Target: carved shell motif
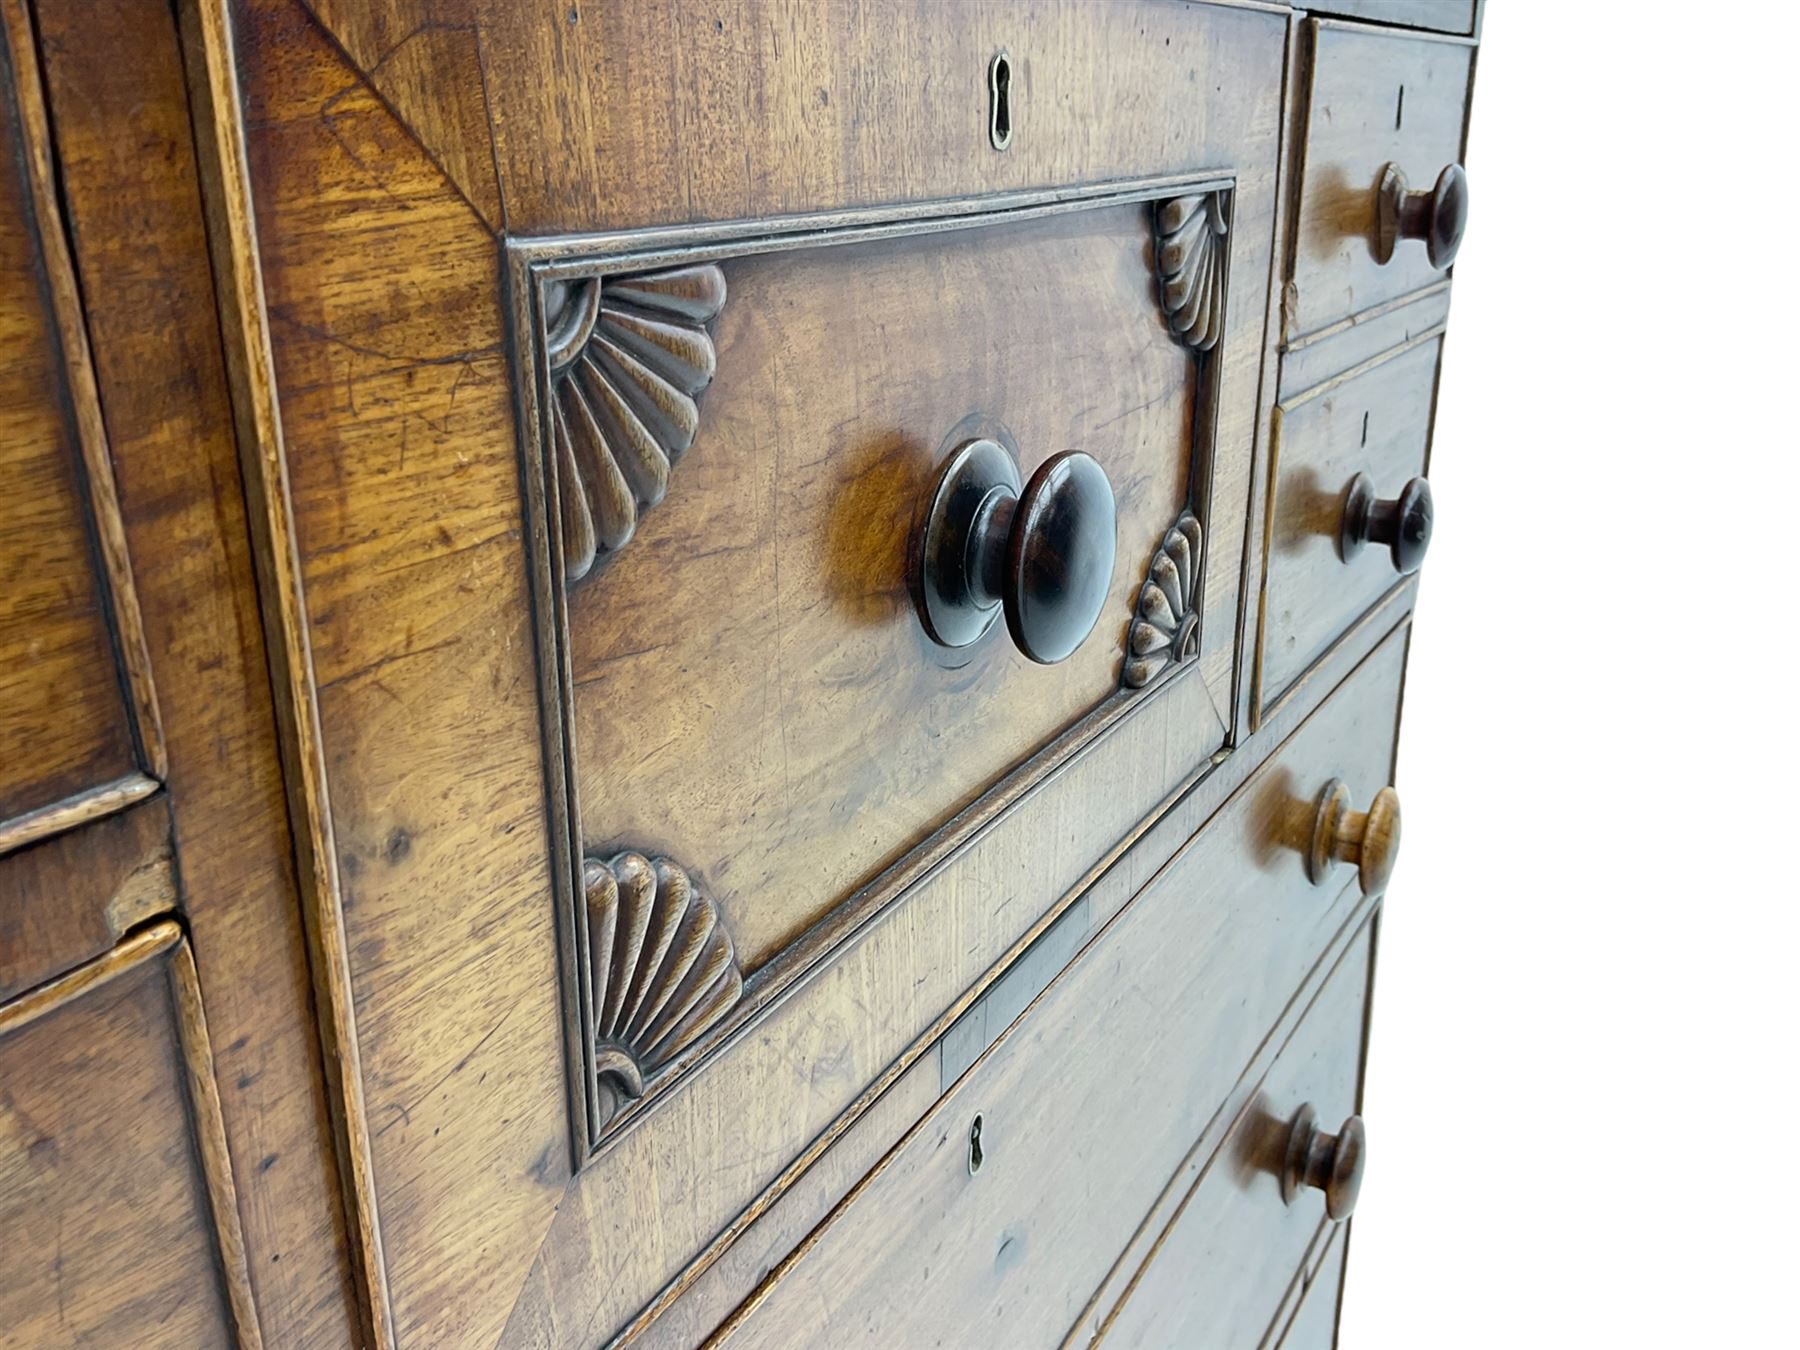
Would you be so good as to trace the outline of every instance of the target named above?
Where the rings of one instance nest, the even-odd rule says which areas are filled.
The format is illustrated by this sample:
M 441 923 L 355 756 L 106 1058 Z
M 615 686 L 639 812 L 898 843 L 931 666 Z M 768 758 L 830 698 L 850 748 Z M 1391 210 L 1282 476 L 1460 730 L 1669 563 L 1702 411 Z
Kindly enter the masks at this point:
M 583 871 L 588 924 L 590 992 L 595 1031 L 591 1069 L 597 1111 L 593 1127 L 596 1134 L 627 1104 L 643 1095 L 646 1078 L 715 1024 L 736 1004 L 744 988 L 732 943 L 711 900 L 682 868 L 667 860 L 625 851 L 605 861 L 589 856 Z
M 1168 667 L 1191 658 L 1198 651 L 1199 635 L 1198 593 L 1202 552 L 1202 528 L 1191 511 L 1184 510 L 1153 558 L 1128 635 L 1128 653 L 1124 671 L 1124 684 L 1131 688 L 1141 688 Z
M 715 349 L 706 325 L 720 312 L 727 294 L 721 268 L 707 264 L 648 274 L 549 282 L 545 289 L 546 343 L 551 385 L 549 415 L 559 493 L 565 579 L 571 585 L 632 538 L 641 511 L 659 502 L 666 492 L 671 467 L 691 445 L 699 427 L 697 396 L 709 383 L 715 370 Z
M 1163 309 L 1176 337 L 1194 350 L 1211 350 L 1223 332 L 1228 193 L 1222 189 L 1203 194 L 1170 199 L 1156 207 L 1157 263 Z

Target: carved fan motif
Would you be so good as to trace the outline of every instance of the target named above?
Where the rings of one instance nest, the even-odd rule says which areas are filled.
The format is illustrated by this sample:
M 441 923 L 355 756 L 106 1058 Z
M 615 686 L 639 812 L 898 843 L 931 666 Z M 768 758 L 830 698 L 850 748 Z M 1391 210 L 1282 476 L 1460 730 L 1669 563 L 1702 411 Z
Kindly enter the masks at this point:
M 696 396 L 709 384 L 715 369 L 715 349 L 706 325 L 720 312 L 727 295 L 721 268 L 707 264 L 648 274 L 549 283 L 545 289 L 546 345 L 551 379 L 550 420 L 559 490 L 565 580 L 572 585 L 632 537 L 641 511 L 661 501 L 672 466 L 691 445 L 699 426 Z
M 1224 281 L 1228 219 L 1228 193 L 1223 190 L 1171 199 L 1156 208 L 1157 270 L 1161 285 L 1162 307 L 1177 338 L 1198 351 L 1210 350 L 1222 335 L 1224 320 Z
M 1198 651 L 1199 635 L 1198 591 L 1202 553 L 1202 528 L 1191 511 L 1184 510 L 1165 538 L 1150 564 L 1149 577 L 1141 590 L 1136 615 L 1129 630 L 1124 682 L 1128 688 L 1141 688 L 1169 666 L 1190 659 Z
M 744 986 L 732 943 L 713 902 L 687 873 L 669 860 L 626 851 L 606 861 L 589 857 L 583 870 L 589 934 L 589 981 L 595 1029 L 592 1066 L 597 1104 L 596 1133 L 625 1105 L 643 1095 L 646 1078 L 712 1026 L 737 1003 Z

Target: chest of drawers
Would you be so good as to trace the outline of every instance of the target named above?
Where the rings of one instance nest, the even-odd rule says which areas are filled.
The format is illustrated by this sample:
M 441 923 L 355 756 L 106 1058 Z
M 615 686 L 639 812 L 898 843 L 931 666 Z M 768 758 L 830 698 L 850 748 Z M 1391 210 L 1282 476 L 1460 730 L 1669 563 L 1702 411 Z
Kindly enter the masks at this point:
M 1461 153 L 1479 20 L 1471 4 L 1082 3 L 637 5 L 317 0 L 5 0 L 8 155 L 0 521 L 0 1218 L 0 1344 L 501 1345 L 1329 1345 L 1366 1146 L 1357 1104 L 1376 937 L 1401 834 L 1392 770 L 1407 639 L 1431 527 L 1430 418 L 1467 192 Z

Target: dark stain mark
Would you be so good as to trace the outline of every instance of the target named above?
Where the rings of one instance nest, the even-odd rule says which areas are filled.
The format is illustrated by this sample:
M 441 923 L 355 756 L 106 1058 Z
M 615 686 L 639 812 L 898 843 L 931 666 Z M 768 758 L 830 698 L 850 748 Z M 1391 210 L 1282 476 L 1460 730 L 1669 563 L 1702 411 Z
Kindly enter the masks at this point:
M 1027 1244 L 1023 1237 L 1009 1231 L 1003 1234 L 994 1259 L 994 1270 L 997 1275 L 1003 1275 L 1019 1266 L 1024 1260 Z
M 396 865 L 405 859 L 411 852 L 412 840 L 410 833 L 403 827 L 397 827 L 389 834 L 382 853 L 389 865 Z
M 533 1180 L 541 1185 L 561 1187 L 562 1180 L 556 1173 L 555 1162 L 558 1151 L 555 1142 L 546 1144 L 529 1167 L 529 1173 Z

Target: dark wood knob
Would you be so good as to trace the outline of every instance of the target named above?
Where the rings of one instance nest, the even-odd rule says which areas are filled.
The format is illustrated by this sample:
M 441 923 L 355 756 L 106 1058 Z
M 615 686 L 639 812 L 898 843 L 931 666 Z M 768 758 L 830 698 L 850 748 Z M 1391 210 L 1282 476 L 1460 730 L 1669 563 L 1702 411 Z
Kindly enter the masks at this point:
M 1390 162 L 1384 168 L 1378 190 L 1377 233 L 1374 252 L 1378 261 L 1386 264 L 1392 257 L 1399 239 L 1423 239 L 1431 267 L 1446 270 L 1454 261 L 1466 227 L 1468 210 L 1467 178 L 1462 166 L 1453 163 L 1442 170 L 1434 186 L 1430 190 L 1409 191 L 1407 179 L 1398 166 Z
M 1392 787 L 1382 787 L 1365 813 L 1352 810 L 1349 790 L 1342 780 L 1332 779 L 1317 797 L 1307 859 L 1308 876 L 1316 886 L 1326 880 L 1334 863 L 1343 862 L 1357 866 L 1362 891 L 1369 895 L 1385 889 L 1396 861 L 1401 837 L 1401 814 L 1398 796 Z
M 1363 1176 L 1366 1153 L 1365 1131 L 1361 1117 L 1353 1115 L 1347 1118 L 1334 1136 L 1321 1131 L 1313 1105 L 1302 1105 L 1291 1122 L 1284 1168 L 1281 1179 L 1283 1200 L 1290 1205 L 1303 1188 L 1311 1187 L 1324 1192 L 1328 1217 L 1335 1222 L 1349 1218 L 1354 1211 Z
M 919 609 L 927 633 L 944 647 L 965 647 L 982 637 L 1002 613 L 1018 650 L 1035 662 L 1051 664 L 1069 657 L 1092 630 L 1110 592 L 1116 549 L 1116 504 L 1110 483 L 1098 462 L 1082 452 L 1063 452 L 1044 461 L 1021 490 L 1018 469 L 1008 449 L 986 438 L 966 442 L 944 463 L 915 538 Z
M 1358 473 L 1345 490 L 1338 540 L 1340 557 L 1348 563 L 1367 542 L 1387 545 L 1395 570 L 1403 575 L 1416 570 L 1422 563 L 1430 544 L 1434 520 L 1433 498 L 1428 481 L 1418 476 L 1409 481 L 1395 500 L 1378 500 L 1372 482 L 1367 475 Z

